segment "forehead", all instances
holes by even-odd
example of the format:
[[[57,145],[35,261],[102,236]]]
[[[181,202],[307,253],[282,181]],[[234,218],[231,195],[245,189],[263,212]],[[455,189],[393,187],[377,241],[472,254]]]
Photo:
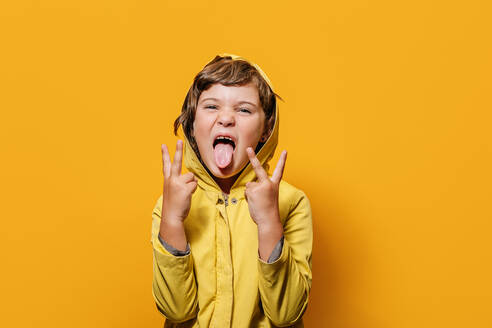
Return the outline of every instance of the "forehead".
[[[206,90],[201,93],[198,103],[209,101],[215,101],[225,103],[237,103],[243,101],[250,102],[257,106],[258,106],[260,102],[258,90],[254,83],[251,82],[247,84],[240,86],[225,86],[219,83],[214,84]]]

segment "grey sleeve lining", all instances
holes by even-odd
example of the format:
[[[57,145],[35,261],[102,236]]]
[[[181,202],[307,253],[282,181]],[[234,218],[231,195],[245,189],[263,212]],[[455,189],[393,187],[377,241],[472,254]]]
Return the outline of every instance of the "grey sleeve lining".
[[[189,243],[187,243],[186,248],[186,250],[184,251],[179,250],[168,244],[161,238],[160,234],[159,233],[158,238],[159,240],[166,250],[168,251],[175,256],[184,256],[189,254],[190,252],[190,248]]]
[[[175,256],[184,256],[189,254],[191,250],[190,249],[189,243],[187,243],[186,250],[184,251],[179,250],[168,244],[162,239],[160,235],[158,235],[158,238],[161,243],[165,249]],[[281,238],[274,248],[267,262],[267,263],[271,263],[277,260],[280,256],[282,252],[283,246],[284,236],[281,237]]]
[[[271,263],[277,260],[280,256],[282,252],[283,246],[284,237],[283,234],[281,238],[274,248],[270,256],[267,261],[267,263]]]

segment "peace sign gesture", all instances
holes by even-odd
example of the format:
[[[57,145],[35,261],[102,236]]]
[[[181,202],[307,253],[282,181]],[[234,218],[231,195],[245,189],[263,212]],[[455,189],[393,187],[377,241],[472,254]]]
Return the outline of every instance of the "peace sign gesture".
[[[287,151],[283,151],[272,176],[270,178],[257,158],[254,151],[250,146],[246,150],[251,164],[257,176],[257,181],[253,182],[249,182],[246,184],[245,195],[248,205],[251,217],[259,227],[262,226],[271,224],[273,220],[279,220],[278,199],[279,185],[282,178],[287,155]]]
[[[169,220],[178,220],[182,222],[188,215],[191,205],[191,197],[197,187],[197,180],[192,171],[182,175],[181,176],[183,148],[183,141],[178,139],[173,163],[171,160],[166,144],[161,146],[163,163],[164,185],[163,195],[162,218]]]

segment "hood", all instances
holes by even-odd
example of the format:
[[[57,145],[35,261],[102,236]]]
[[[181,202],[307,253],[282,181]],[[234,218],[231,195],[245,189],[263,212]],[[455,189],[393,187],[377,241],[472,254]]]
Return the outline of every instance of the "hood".
[[[215,181],[207,171],[199,159],[191,146],[189,140],[183,132],[184,138],[184,166],[198,178],[198,184],[202,189],[211,191],[222,192],[222,191]],[[267,173],[269,173],[269,165],[268,163],[273,156],[277,146],[279,129],[279,121],[278,102],[275,98],[275,117],[273,130],[265,143],[256,155]],[[231,192],[235,189],[244,188],[246,183],[255,180],[256,175],[249,160],[246,166],[231,188]],[[272,90],[275,91],[272,84],[267,76],[258,65],[244,58],[237,55],[226,53],[222,53],[218,55],[222,57],[231,56],[233,60],[242,60],[246,61],[256,68],[261,75],[269,85]]]

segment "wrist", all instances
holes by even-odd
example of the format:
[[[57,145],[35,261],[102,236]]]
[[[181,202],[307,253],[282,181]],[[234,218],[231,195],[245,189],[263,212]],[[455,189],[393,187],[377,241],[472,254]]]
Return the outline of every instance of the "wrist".
[[[177,227],[182,226],[183,226],[183,220],[182,220],[178,218],[169,216],[170,217],[162,217],[162,219],[161,223],[162,223],[173,226]]]
[[[265,218],[267,219],[262,220],[258,220],[257,226],[259,234],[260,233],[264,233],[262,232],[268,233],[272,231],[273,230],[277,230],[280,228],[282,228],[282,224],[279,217],[278,213],[272,213]]]
[[[280,220],[276,220],[258,226],[258,250],[260,258],[261,259],[266,262],[270,256],[275,246],[283,236],[283,227]]]
[[[177,249],[182,251],[186,250],[187,239],[186,236],[183,222],[177,219],[168,219],[162,218],[160,226],[160,236],[167,244],[172,246]]]
[[[265,222],[263,222],[257,226],[259,235],[269,235],[274,234],[283,233],[283,228],[282,224],[279,219],[272,219],[274,220],[269,220]]]

